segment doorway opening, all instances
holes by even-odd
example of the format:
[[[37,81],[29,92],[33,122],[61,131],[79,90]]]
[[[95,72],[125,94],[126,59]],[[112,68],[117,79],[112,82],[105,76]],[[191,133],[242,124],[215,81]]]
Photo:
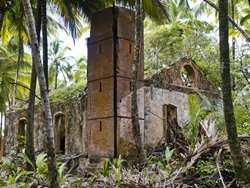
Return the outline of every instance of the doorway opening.
[[[54,117],[54,138],[55,148],[55,152],[58,154],[65,154],[66,147],[65,140],[66,142],[65,135],[65,115],[62,113],[57,113]]]
[[[26,118],[21,118],[20,120],[19,118],[17,129],[17,137],[16,137],[18,144],[18,151],[20,151],[25,148],[26,140],[26,130],[27,122]]]
[[[164,127],[163,125],[164,132],[164,136],[166,141],[168,145],[174,143],[176,139],[177,133],[178,124],[177,119],[177,107],[173,105],[170,104],[166,105],[167,104],[163,105],[163,121]]]

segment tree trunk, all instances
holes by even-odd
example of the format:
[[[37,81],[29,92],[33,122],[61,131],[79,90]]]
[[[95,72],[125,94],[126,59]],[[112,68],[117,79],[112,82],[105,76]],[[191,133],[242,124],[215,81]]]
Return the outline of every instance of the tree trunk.
[[[41,95],[41,101],[42,109],[44,116],[44,124],[46,129],[46,133],[45,133],[47,138],[46,141],[47,157],[48,165],[49,183],[49,187],[54,188],[60,187],[58,181],[57,177],[56,160],[53,138],[52,118],[51,114],[50,103],[48,96],[47,88],[44,73],[43,67],[41,63],[40,51],[35,26],[34,16],[33,15],[31,5],[29,0],[22,0],[23,5],[27,20],[28,27],[29,31],[29,37],[31,45],[32,55],[32,59],[35,65],[35,67],[39,82]]]
[[[227,134],[230,151],[232,158],[236,179],[239,181],[250,181],[250,174],[245,171],[245,164],[241,153],[240,144],[238,139],[237,130],[235,122],[234,109],[232,101],[231,85],[230,72],[230,60],[229,56],[228,29],[228,0],[219,0],[219,27],[220,49],[220,58],[221,66],[222,88],[223,101],[224,111],[224,115]]]
[[[136,18],[135,33],[135,49],[134,62],[132,66],[132,86],[131,84],[132,92],[132,117],[133,133],[137,143],[136,144],[139,156],[141,156],[142,152],[141,141],[140,128],[138,111],[137,98],[137,83],[138,71],[138,67],[140,59],[141,40],[142,22],[142,4],[141,0],[136,0],[136,13],[135,20]]]
[[[19,29],[18,34],[19,42],[18,47],[19,45],[18,54],[18,59],[17,63],[16,74],[14,84],[14,89],[13,87],[14,92],[13,93],[12,106],[15,106],[15,101],[17,89],[17,82],[18,80],[20,67],[23,59],[24,53],[23,44],[23,40],[21,32],[21,29]]]
[[[34,61],[32,63],[32,71],[31,76],[30,91],[29,96],[28,113],[27,126],[26,135],[26,145],[25,152],[27,156],[31,161],[34,167],[36,166],[35,160],[34,141],[34,116],[35,106],[36,86],[37,79]],[[41,22],[41,7],[40,0],[37,0],[36,20],[36,31],[38,39],[38,43],[40,42],[40,38]],[[28,170],[32,170],[32,166],[28,163],[27,164],[27,168]]]
[[[31,161],[34,167],[36,166],[35,161],[34,142],[34,117],[35,105],[36,81],[37,81],[36,77],[36,73],[34,61],[33,59],[32,68],[31,78],[30,89],[29,98],[28,111],[28,115],[26,133],[26,142],[25,153],[27,156]],[[32,170],[32,166],[28,163],[27,164],[27,168],[28,170]]]
[[[1,142],[2,140],[2,134],[3,120],[3,113],[1,110],[0,115],[0,140],[1,138],[0,143],[3,143]]]
[[[236,61],[235,57],[236,43],[236,39],[233,35],[232,40],[232,56],[233,64],[235,64],[235,59]],[[231,0],[231,9],[232,19],[235,20],[235,7],[234,0]],[[235,86],[235,81],[236,81],[233,75],[232,77],[232,82],[233,86],[232,84],[232,89],[235,90],[236,84]],[[232,25],[233,30],[235,30],[235,26]]]
[[[48,88],[48,45],[47,36],[48,38],[47,33],[47,18],[46,3],[47,5],[46,0],[42,0],[40,1],[41,5],[41,10],[42,26],[42,34],[43,38],[42,36],[43,44],[43,64],[45,76],[47,88]]]
[[[0,33],[1,31],[1,30],[3,22],[4,14],[4,10],[0,9]]]
[[[57,89],[58,75],[58,65],[59,67],[58,62],[56,62],[55,65],[55,88],[53,89]]]

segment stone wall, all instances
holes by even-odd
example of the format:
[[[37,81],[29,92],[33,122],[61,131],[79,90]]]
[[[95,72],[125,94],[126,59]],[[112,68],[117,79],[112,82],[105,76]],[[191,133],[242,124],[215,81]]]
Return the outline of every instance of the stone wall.
[[[53,120],[53,124],[55,127],[55,117],[59,114],[64,115],[65,137],[65,153],[68,154],[86,153],[86,145],[87,139],[85,123],[85,98],[80,101],[76,99],[72,99],[59,103],[51,104],[51,108]],[[5,155],[10,153],[13,147],[18,144],[17,138],[18,132],[18,127],[20,124],[20,120],[27,119],[27,112],[24,108],[24,110],[19,110],[15,112],[11,112],[7,113],[6,119],[5,136]],[[40,105],[35,107],[34,130],[34,138],[35,152],[38,153],[45,151],[45,128],[43,124],[43,116]]]
[[[151,87],[145,87],[145,139],[144,137],[145,141],[144,141],[146,146],[155,147],[164,137],[164,124],[164,116],[163,109],[163,105],[173,105],[177,107],[177,120],[179,125],[182,126],[186,124],[188,122],[189,118],[187,110],[188,106],[188,94],[180,92],[167,90],[159,88]]]
[[[167,128],[168,119],[165,110],[172,107],[176,108],[177,112],[177,121],[178,125],[182,127],[187,124],[189,120],[188,111],[188,94],[200,93],[205,95],[214,104],[218,103],[219,93],[210,81],[206,79],[206,78],[195,63],[190,59],[186,58],[182,58],[177,62],[169,67],[162,69],[159,73],[155,74],[150,78],[145,80],[145,124],[145,144],[151,147],[157,146],[157,144],[165,137],[164,132]]]

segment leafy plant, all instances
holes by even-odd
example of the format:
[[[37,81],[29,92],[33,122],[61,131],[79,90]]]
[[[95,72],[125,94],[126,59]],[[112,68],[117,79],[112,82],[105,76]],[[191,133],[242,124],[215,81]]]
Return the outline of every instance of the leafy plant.
[[[67,163],[62,163],[59,167],[58,171],[59,179],[59,183],[62,184],[64,183],[69,175],[70,174],[65,174],[66,164]]]
[[[174,151],[174,149],[170,150],[169,147],[166,147],[165,154],[165,159],[167,162],[168,164],[171,159]]]
[[[40,179],[41,178],[44,179],[48,177],[48,168],[47,163],[46,154],[42,153],[40,154],[39,154],[36,160],[36,164],[37,170],[36,168],[36,173]]]
[[[122,167],[122,163],[123,163],[126,161],[122,159],[120,154],[119,157],[117,159],[113,159],[111,166],[113,171],[112,171],[116,181],[116,183],[118,186],[122,184],[123,180]]]
[[[111,165],[109,161],[105,160],[103,160],[102,163],[102,167],[99,172],[100,174],[101,175],[105,177],[108,177],[110,175]]]

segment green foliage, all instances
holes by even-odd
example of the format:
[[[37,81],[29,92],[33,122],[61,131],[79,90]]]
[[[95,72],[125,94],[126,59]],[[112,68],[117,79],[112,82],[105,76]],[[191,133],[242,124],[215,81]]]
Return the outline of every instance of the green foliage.
[[[75,83],[77,83],[83,80],[84,80],[88,79],[86,78],[87,70],[87,61],[85,57],[78,59],[75,64],[76,65],[75,69],[76,69],[73,75],[73,79]]]
[[[7,176],[5,177],[7,178],[2,181],[0,181],[0,186],[19,184],[22,182],[30,182],[35,180],[39,181],[43,181],[48,179],[48,170],[46,154],[42,153],[37,156],[36,163],[36,169],[34,166],[28,158],[24,153],[19,153],[17,158],[13,159],[14,158],[5,158],[1,161],[0,165],[0,174],[2,173],[1,172],[5,172]],[[70,175],[66,173],[66,163],[64,163],[57,165],[58,167],[58,176],[60,185],[64,184],[69,176]],[[29,171],[25,170],[26,163],[30,163],[33,168],[33,171]],[[24,184],[20,186],[23,187],[27,187],[28,184]]]
[[[49,61],[50,59],[49,65],[50,63],[49,70],[49,87],[52,88],[56,89],[67,85],[67,84],[72,78],[72,65],[70,65],[70,61],[72,61],[72,57],[70,56],[66,56],[66,53],[71,50],[70,49],[69,47],[62,46],[63,42],[57,39],[53,41],[52,41],[50,45],[51,46],[49,50]],[[60,76],[63,77],[63,80],[60,79]]]
[[[69,176],[70,175],[65,173],[66,167],[66,163],[62,163],[59,167],[58,171],[59,179],[59,183],[62,185],[66,180]]]
[[[249,109],[250,105],[250,85],[247,85],[239,92],[237,94],[234,101],[235,112],[236,124],[240,135],[250,135],[250,113]]]
[[[49,98],[53,104],[54,103],[64,101],[64,100],[73,98],[77,96],[82,93],[84,86],[86,83],[86,82],[84,79],[83,81],[76,83],[78,84],[73,84],[67,87],[58,89],[51,93],[50,92]]]
[[[119,157],[117,159],[113,159],[112,163],[111,164],[112,172],[114,175],[116,182],[118,186],[122,184],[123,182],[123,177],[124,179],[122,171],[122,164],[126,161],[122,159],[120,154]]]
[[[35,170],[35,166],[34,165],[25,153],[21,153],[20,156],[22,161],[28,163],[33,169],[34,170]]]
[[[211,175],[213,172],[217,171],[216,164],[215,166],[214,161],[210,161],[209,159],[209,161],[199,160],[197,165],[198,173],[203,176],[207,175]]]
[[[172,157],[174,150],[175,149],[171,150],[168,148],[170,147],[166,147],[165,154],[165,159],[167,163],[169,163]]]
[[[201,94],[190,94],[188,97],[188,113],[190,117],[190,119],[186,127],[183,128],[185,129],[184,133],[186,133],[186,138],[189,143],[191,147],[194,147],[198,138],[198,130],[201,126],[201,122],[205,120],[210,120],[215,121],[217,131],[220,130],[220,125],[222,125],[223,117],[219,107],[221,104],[220,100],[216,100],[216,104],[211,103],[211,101],[205,96]]]
[[[213,35],[215,29],[213,25],[206,22],[198,20],[195,16],[195,10],[192,10],[187,4],[183,3],[185,1],[177,1],[170,1],[167,6],[169,6],[171,18],[171,22],[158,25],[146,19],[144,24],[145,26],[145,72],[146,76],[153,74],[161,68],[166,67],[174,63],[182,57],[186,56],[193,59],[201,68],[204,72],[206,76],[214,82],[217,87],[220,82],[218,75],[220,69],[218,69],[219,65],[218,52],[218,43],[217,39]]]
[[[102,166],[99,172],[100,174],[101,175],[105,177],[108,177],[110,175],[111,165],[109,161],[105,160],[102,161]]]
[[[202,118],[204,118],[204,112],[202,109],[202,105],[200,101],[200,100],[197,95],[189,95],[188,98],[188,113],[190,117],[190,120],[188,126],[187,139],[190,143],[195,144],[197,131],[199,126],[199,124]]]
[[[36,173],[39,178],[44,179],[48,177],[48,168],[47,163],[46,154],[42,153],[38,155],[36,161]]]

